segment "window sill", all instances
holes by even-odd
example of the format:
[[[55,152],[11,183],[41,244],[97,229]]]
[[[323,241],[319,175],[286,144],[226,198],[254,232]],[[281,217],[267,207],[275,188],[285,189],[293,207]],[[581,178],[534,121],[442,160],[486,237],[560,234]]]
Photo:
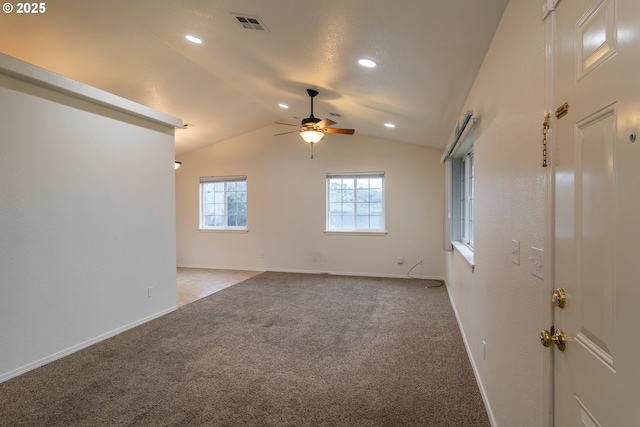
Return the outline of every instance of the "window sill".
[[[198,229],[199,232],[208,233],[220,233],[239,234],[244,234],[249,232],[249,229]]]
[[[324,230],[325,235],[340,236],[383,236],[388,233],[385,231],[334,231]]]
[[[451,243],[455,249],[462,257],[470,268],[473,273],[475,268],[474,257],[474,253],[472,249],[471,249],[465,244],[459,241],[455,241]]]

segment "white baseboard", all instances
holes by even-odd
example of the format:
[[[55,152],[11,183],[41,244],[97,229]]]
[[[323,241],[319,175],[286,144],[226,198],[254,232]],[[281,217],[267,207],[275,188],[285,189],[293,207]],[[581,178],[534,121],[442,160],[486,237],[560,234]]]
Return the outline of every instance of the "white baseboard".
[[[476,380],[492,427],[496,427],[497,424],[485,391],[478,369],[467,339],[454,301],[449,291],[448,294],[463,340]],[[444,279],[445,286],[448,287]]]
[[[386,278],[408,278],[419,279],[444,281],[444,277],[438,276],[416,275],[407,276],[406,274],[384,274],[378,273],[356,272],[332,271],[309,270],[295,269],[260,269],[236,267],[220,266],[184,265],[178,265],[178,268],[192,268],[218,270],[256,271],[261,272],[267,272],[299,273],[306,274],[325,274],[341,276],[383,277]]]
[[[27,372],[42,366],[83,349],[133,328],[150,321],[165,315],[175,310],[179,307],[177,305],[167,309],[118,328],[111,331],[65,349],[45,357],[41,359],[0,375],[0,383],[23,374]]]

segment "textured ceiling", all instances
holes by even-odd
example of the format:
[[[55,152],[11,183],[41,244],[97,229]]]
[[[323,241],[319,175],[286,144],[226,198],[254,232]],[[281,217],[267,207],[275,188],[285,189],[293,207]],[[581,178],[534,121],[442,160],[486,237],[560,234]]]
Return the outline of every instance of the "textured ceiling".
[[[337,127],[355,128],[358,133],[439,148],[446,145],[508,0],[326,0],[322,2],[295,0],[59,0],[47,2],[45,14],[2,14],[0,18],[0,52],[181,118],[193,126],[176,132],[176,153],[181,154],[280,121],[295,123],[309,115],[309,99],[305,90],[312,87],[320,92],[314,103],[315,117],[334,119]],[[246,30],[236,20],[234,14],[259,16],[267,31]],[[363,56],[379,62],[375,69],[362,68],[356,61]],[[197,45],[185,40],[186,33],[201,37],[203,44]],[[395,123],[396,129],[384,128],[385,121]],[[277,107],[280,102],[290,105],[288,111]]]

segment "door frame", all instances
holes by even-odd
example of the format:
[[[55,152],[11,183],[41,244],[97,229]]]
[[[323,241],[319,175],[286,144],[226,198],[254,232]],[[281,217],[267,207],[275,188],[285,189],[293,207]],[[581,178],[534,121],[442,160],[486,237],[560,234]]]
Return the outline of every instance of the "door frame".
[[[556,148],[555,133],[556,126],[554,93],[555,89],[555,53],[556,31],[556,18],[555,11],[561,0],[541,0],[542,18],[545,36],[545,66],[544,103],[545,109],[544,114],[541,118],[541,133],[545,115],[549,114],[549,127],[546,137],[545,210],[545,247],[543,263],[543,270],[547,285],[548,303],[551,304],[551,300],[555,287],[555,177],[556,172],[555,163],[555,152]],[[548,426],[554,426],[555,378],[555,349],[548,349],[548,356],[543,359],[546,365],[543,390],[545,395],[542,401],[547,415],[546,420]],[[555,322],[555,310],[550,309],[548,319],[541,319],[543,325],[541,329],[550,329]]]

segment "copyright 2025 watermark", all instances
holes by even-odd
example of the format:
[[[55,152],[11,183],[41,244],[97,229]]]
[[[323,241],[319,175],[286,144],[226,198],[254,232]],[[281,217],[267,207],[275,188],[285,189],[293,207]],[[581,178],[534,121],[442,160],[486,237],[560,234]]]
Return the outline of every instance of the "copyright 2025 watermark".
[[[5,2],[2,6],[2,10],[5,14],[9,14],[13,13],[18,14],[45,14],[47,9],[46,2],[19,3],[15,3]]]

